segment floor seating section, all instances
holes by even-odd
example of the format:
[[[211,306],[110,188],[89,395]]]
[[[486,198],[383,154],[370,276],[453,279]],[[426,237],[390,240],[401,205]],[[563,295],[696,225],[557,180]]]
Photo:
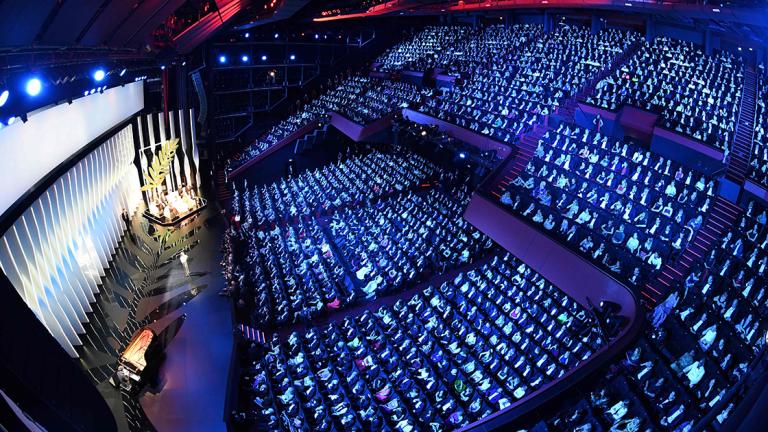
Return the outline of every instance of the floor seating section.
[[[233,213],[242,217],[242,222],[254,229],[272,228],[279,222],[294,222],[303,217],[327,216],[338,209],[346,206],[359,204],[367,200],[418,186],[436,176],[439,171],[435,165],[423,158],[414,154],[397,155],[388,153],[373,152],[360,157],[352,157],[324,167],[304,172],[294,177],[289,177],[273,183],[249,188],[246,180],[242,192],[236,188],[233,203]]]
[[[265,430],[339,431],[354,430],[440,431],[457,429],[506,407],[564,374],[591,356],[604,342],[579,304],[513,257],[506,254],[437,287],[429,287],[410,298],[321,327],[309,329],[305,334],[294,333],[284,342],[274,337],[267,355],[250,367],[243,382],[259,428]]]
[[[333,216],[329,227],[333,240],[352,270],[364,296],[370,298],[386,293],[401,290],[414,282],[470,262],[485,255],[493,246],[493,242],[462,218],[462,212],[469,198],[468,194],[456,192],[451,196],[435,188],[424,194],[408,192],[372,205],[344,209]]]

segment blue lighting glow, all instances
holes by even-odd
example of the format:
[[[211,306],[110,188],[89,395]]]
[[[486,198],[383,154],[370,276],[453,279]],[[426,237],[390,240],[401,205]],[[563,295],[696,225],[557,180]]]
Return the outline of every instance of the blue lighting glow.
[[[27,81],[25,88],[27,94],[33,97],[39,95],[42,89],[42,82],[37,78],[32,78]]]
[[[0,93],[0,107],[4,106],[6,103],[9,97],[9,91],[7,90],[5,90]]]
[[[262,55],[261,58],[262,61],[266,61],[267,60],[267,56],[266,55]]]
[[[127,71],[128,70],[124,68],[124,70],[123,68],[119,74],[120,77],[124,76]]]
[[[278,39],[279,38],[279,34],[277,33],[275,33],[274,36],[275,39]]]
[[[466,158],[466,154],[464,152],[460,152],[459,154],[459,158],[463,159]]]
[[[218,59],[219,63],[222,64],[226,64],[227,62],[227,57],[224,55],[220,55]]]
[[[290,55],[290,60],[295,60],[296,58],[297,57],[293,54]]]
[[[247,63],[249,60],[249,56],[247,55],[242,55],[241,59],[243,63]]]
[[[105,77],[106,75],[105,71],[102,69],[96,69],[98,70],[94,71],[93,76],[94,80],[98,82],[102,81]]]
[[[250,33],[248,32],[247,31],[244,35],[245,38],[249,38],[250,37]]]
[[[7,125],[11,125],[16,121],[16,117],[10,117],[7,122]]]

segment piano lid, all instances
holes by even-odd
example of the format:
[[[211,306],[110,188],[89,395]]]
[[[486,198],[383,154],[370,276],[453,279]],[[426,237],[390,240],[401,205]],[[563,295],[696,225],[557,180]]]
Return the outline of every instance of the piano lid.
[[[147,349],[156,336],[154,332],[150,328],[146,327],[138,332],[132,339],[121,356],[121,361],[134,367],[136,370],[141,371],[146,367],[146,361],[144,356]]]

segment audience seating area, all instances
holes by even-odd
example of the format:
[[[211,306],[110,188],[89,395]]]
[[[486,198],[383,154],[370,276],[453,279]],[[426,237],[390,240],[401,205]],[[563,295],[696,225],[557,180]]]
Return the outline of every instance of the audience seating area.
[[[722,425],[729,417],[744,394],[750,373],[760,352],[764,349],[767,324],[765,269],[768,258],[764,249],[768,241],[765,208],[750,202],[740,221],[718,244],[704,260],[701,267],[693,269],[680,288],[650,313],[651,326],[645,337],[623,359],[612,367],[610,376],[594,387],[590,397],[572,405],[577,408],[565,410],[549,422],[554,430],[588,430],[605,426],[618,430],[645,430],[649,428],[680,431],[687,430],[710,415],[712,425]]]
[[[768,188],[768,82],[765,76],[761,76],[758,87],[757,104],[755,115],[755,128],[753,133],[752,150],[749,177],[757,183]]]
[[[658,36],[650,43],[644,43],[640,50],[610,76],[598,83],[595,92],[585,99],[588,103],[614,111],[627,104],[660,114],[660,124],[667,129],[690,136],[727,152],[734,135],[742,90],[743,76],[743,65],[740,58],[725,51],[718,51],[710,56],[704,54],[702,47],[690,43]]]
[[[436,60],[444,51],[448,51],[465,37],[470,34],[471,30],[469,26],[431,26],[418,33],[412,38],[395,45],[377,59],[374,65],[375,70],[384,72],[403,71],[424,71],[437,65]]]
[[[511,143],[522,133],[551,113],[568,98],[573,96],[640,37],[636,33],[616,30],[605,30],[593,35],[587,27],[571,26],[561,26],[551,33],[544,33],[539,26],[520,25],[507,28],[504,32],[493,26],[487,29],[491,36],[486,38],[483,33],[478,37],[477,44],[488,43],[499,34],[503,34],[502,43],[495,41],[487,49],[501,54],[502,63],[482,64],[472,61],[467,73],[461,75],[461,84],[445,90],[438,97],[427,100],[424,110],[431,115],[492,137],[499,141]],[[476,59],[468,54],[471,61]]]
[[[589,28],[559,24],[548,34],[538,25],[429,27],[389,50],[373,64],[376,72],[433,71],[456,76],[455,86],[443,89],[421,88],[399,81],[356,76],[346,80],[276,127],[254,147],[257,154],[313,119],[332,111],[364,125],[406,106],[506,143],[536,144],[516,153],[498,203],[638,292],[663,275],[671,281],[647,307],[647,322],[642,333],[619,360],[611,360],[594,379],[566,390],[546,413],[515,419],[515,430],[613,432],[719,430],[743,398],[768,341],[768,208],[750,201],[723,238],[713,239],[706,229],[718,223],[718,180],[653,152],[638,143],[613,138],[549,115],[600,80],[586,102],[614,112],[627,104],[660,114],[659,125],[728,152],[739,114],[744,66],[738,57],[721,50],[708,57],[694,44],[660,37],[648,44],[635,32],[607,29],[593,34]],[[576,368],[607,344],[594,315],[468,223],[462,216],[472,193],[465,186],[447,187],[452,170],[415,155],[374,151],[272,183],[236,191],[225,243],[225,275],[238,309],[253,326],[277,332],[259,356],[250,351],[240,382],[248,419],[264,430],[340,431],[345,430],[457,430],[510,406]],[[768,188],[767,84],[760,78],[750,178]],[[623,65],[614,62],[641,46]],[[506,173],[495,172],[496,187]]]
[[[410,283],[470,262],[484,255],[493,245],[491,240],[468,224],[461,215],[469,197],[466,193],[456,191],[450,196],[433,188],[423,196],[412,191],[373,205],[345,209],[335,214],[330,223],[330,229],[335,243],[344,256],[367,298],[372,298],[383,293],[400,291]]]
[[[414,187],[439,174],[439,168],[424,158],[411,154],[401,156],[378,152],[373,152],[363,156],[354,157],[317,169],[304,172],[295,177],[286,178],[272,184],[255,186],[252,190],[245,182],[243,192],[235,191],[234,210],[248,226],[256,229],[273,228],[277,222],[295,222],[298,218],[308,216],[325,216],[342,207],[362,203],[369,199]]]
[[[418,105],[421,101],[420,91],[414,86],[404,83],[387,80],[382,80],[356,75],[341,81],[338,85],[332,84],[328,91],[308,103],[296,113],[281,121],[267,131],[258,139],[229,161],[226,170],[231,171],[244,165],[313,121],[321,120],[333,110],[347,116],[353,121],[364,124],[386,115],[399,108]]]
[[[714,194],[714,181],[632,144],[620,142],[592,131],[563,123],[555,130],[546,132],[540,140],[534,155],[521,174],[510,183],[509,189],[501,198],[501,202],[535,223],[589,259],[634,286],[638,286],[660,270],[664,263],[675,259],[701,226]]]
[[[437,287],[429,287],[410,298],[321,327],[312,328],[303,334],[293,333],[285,342],[273,337],[267,356],[251,364],[243,383],[248,400],[252,400],[254,420],[260,429],[317,431],[352,430],[440,431],[457,429],[506,407],[561,376],[591,356],[604,342],[582,307],[508,253]]]
[[[375,80],[365,91],[346,101],[334,110],[360,125],[364,125],[386,116],[402,108],[415,107],[421,104],[422,100],[421,90],[414,85],[398,81],[380,80]]]
[[[252,324],[262,326],[305,321],[333,310],[339,309],[363,297],[334,251],[331,241],[316,219],[350,205],[366,206],[369,200],[415,187],[437,171],[434,165],[415,155],[399,156],[374,152],[362,157],[356,157],[276,183],[248,189],[247,184],[242,195],[236,191],[232,211],[234,228],[227,232],[226,239],[228,254],[224,266],[231,289],[239,291],[244,303],[240,306],[250,311]]]

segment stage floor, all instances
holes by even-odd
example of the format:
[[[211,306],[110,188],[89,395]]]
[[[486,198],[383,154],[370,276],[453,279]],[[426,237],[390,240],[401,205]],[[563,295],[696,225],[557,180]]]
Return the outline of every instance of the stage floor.
[[[196,243],[188,254],[191,277],[185,279],[183,269],[178,260],[174,263],[165,284],[174,291],[192,291],[193,297],[181,297],[179,304],[170,304],[172,312],[157,314],[161,317],[151,325],[159,332],[185,314],[185,319],[166,349],[166,359],[160,371],[160,383],[155,392],[147,391],[140,399],[140,403],[147,417],[159,432],[182,431],[225,431],[226,427],[223,419],[233,335],[232,331],[231,300],[217,294],[225,285],[219,266],[221,258],[220,248],[224,227],[214,208],[210,207],[199,216],[201,225],[200,232],[188,240]]]

